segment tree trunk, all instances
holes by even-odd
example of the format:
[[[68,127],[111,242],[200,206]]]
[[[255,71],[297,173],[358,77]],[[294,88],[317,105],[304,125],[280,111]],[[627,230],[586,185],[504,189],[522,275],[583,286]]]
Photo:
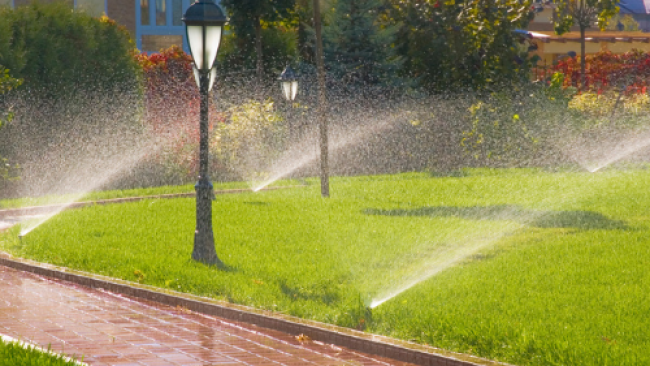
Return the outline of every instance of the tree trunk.
[[[580,27],[581,43],[581,54],[580,58],[581,66],[581,86],[580,84],[581,90],[584,90],[586,81],[586,58],[585,51],[586,53],[585,27],[581,25]]]
[[[327,106],[323,48],[321,26],[321,20],[319,0],[313,0],[314,22],[314,26],[316,38],[316,59],[318,78],[319,92],[317,117],[320,129],[320,150],[321,170],[320,174],[321,184],[321,193],[322,197],[329,197],[329,178],[328,155],[328,127],[325,114]]]
[[[259,85],[257,86],[261,88],[263,81],[263,62],[262,39],[262,29],[260,16],[257,16],[255,20],[255,43],[257,59],[256,67],[256,71]]]

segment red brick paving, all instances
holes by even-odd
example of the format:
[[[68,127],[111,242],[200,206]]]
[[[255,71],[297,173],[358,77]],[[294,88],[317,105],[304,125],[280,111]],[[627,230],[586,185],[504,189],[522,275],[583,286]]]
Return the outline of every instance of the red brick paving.
[[[91,365],[183,366],[282,365],[290,366],[353,365],[392,365],[407,366],[411,364],[373,356],[318,342],[298,342],[293,335],[195,313],[152,302],[132,299],[100,290],[95,290],[65,282],[47,279],[36,275],[0,266],[0,333],[47,348],[70,355],[83,356],[83,361]]]

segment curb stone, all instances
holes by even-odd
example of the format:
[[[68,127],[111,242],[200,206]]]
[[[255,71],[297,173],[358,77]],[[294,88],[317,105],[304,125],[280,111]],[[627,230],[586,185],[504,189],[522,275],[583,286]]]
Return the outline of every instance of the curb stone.
[[[24,207],[5,209],[0,209],[0,219],[7,217],[42,214],[58,210],[71,209],[91,206],[96,204],[100,205],[135,202],[147,199],[166,199],[190,197],[195,197],[197,193],[191,192],[189,193],[183,193],[167,194],[144,196],[109,199],[92,201],[87,201],[59,204]],[[224,190],[215,190],[214,195],[231,194],[246,193],[253,192],[249,189],[228,189]],[[288,186],[266,187],[259,191],[267,191],[305,187],[308,185],[292,185]]]

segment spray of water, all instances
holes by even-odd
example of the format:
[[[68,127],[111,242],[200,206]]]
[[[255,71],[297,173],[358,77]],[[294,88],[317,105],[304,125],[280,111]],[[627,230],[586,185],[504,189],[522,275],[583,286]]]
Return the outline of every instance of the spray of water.
[[[90,192],[98,189],[121,174],[127,171],[140,161],[146,154],[145,150],[137,149],[140,151],[132,151],[128,150],[119,156],[114,156],[109,160],[86,159],[78,165],[79,171],[75,172],[71,175],[65,175],[55,188],[64,188],[77,187],[77,193],[71,194],[66,196],[66,201],[53,206],[53,208],[46,213],[36,218],[26,221],[21,224],[20,236],[23,237],[50,219],[80,200]]]
[[[584,169],[592,173],[596,172],[619,161],[640,159],[644,160],[641,155],[645,152],[650,145],[650,129],[646,127],[630,130],[626,129],[622,130],[609,126],[605,126],[598,129],[593,129],[576,136],[564,139],[558,139],[556,143],[560,151],[577,163]]]
[[[408,275],[404,276],[393,283],[383,284],[383,289],[373,296],[369,306],[374,308],[394,298],[424,281],[429,279],[447,269],[457,265],[483,250],[498,243],[501,239],[551,215],[557,211],[523,210],[514,207],[503,210],[496,210],[490,214],[488,209],[486,216],[477,219],[503,221],[502,225],[488,233],[477,236],[456,231],[452,236],[461,239],[457,239],[432,251],[420,261],[409,265]],[[541,206],[558,210],[567,205],[590,194],[579,187],[569,187],[563,186],[554,194],[549,194],[549,198],[542,200]],[[557,204],[559,197],[561,204]]]
[[[271,172],[266,179],[260,182],[254,182],[252,190],[257,192],[278,180],[285,177],[309,164],[314,163],[320,156],[318,141],[314,136],[303,139],[298,143],[282,154],[280,158],[274,162],[268,170]],[[390,129],[398,122],[398,118],[391,116],[387,116],[389,117],[373,119],[372,122],[368,120],[355,125],[351,125],[335,128],[331,135],[329,148],[330,154],[334,155],[339,151],[347,147],[360,144],[370,137]]]
[[[524,226],[517,223],[509,223],[500,231],[492,233],[482,237],[470,238],[466,238],[461,241],[456,241],[451,245],[446,245],[439,249],[433,251],[427,259],[425,264],[420,264],[416,269],[412,270],[412,274],[403,279],[399,283],[380,292],[374,296],[370,303],[369,307],[374,308],[445,270],[460,263],[483,249],[492,245],[509,233],[519,229]]]
[[[20,235],[25,236],[45,222],[85,196],[92,191],[97,190],[130,173],[131,169],[148,156],[155,153],[166,143],[150,133],[142,124],[142,112],[139,102],[141,95],[105,95],[91,92],[80,95],[72,101],[49,100],[26,92],[17,96],[18,113],[1,137],[0,143],[12,151],[12,155],[21,157],[20,183],[15,194],[22,197],[40,197],[45,213],[22,222]],[[50,126],[50,130],[44,131],[43,125]]]

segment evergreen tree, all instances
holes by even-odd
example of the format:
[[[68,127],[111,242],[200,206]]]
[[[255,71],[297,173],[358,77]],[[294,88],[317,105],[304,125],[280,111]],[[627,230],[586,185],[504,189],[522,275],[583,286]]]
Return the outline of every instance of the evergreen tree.
[[[399,26],[395,24],[388,24],[383,16],[386,8],[382,0],[334,0],[333,5],[333,11],[329,15],[329,23],[324,29],[323,36],[326,67],[337,79],[350,86],[373,85],[396,85],[402,82],[397,73],[401,66],[403,60],[397,55],[395,45]]]

